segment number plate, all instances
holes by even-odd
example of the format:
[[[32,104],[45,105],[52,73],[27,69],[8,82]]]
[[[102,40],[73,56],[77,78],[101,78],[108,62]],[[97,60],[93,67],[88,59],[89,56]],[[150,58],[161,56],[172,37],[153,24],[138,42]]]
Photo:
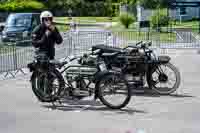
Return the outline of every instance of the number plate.
[[[104,64],[100,64],[100,66],[99,66],[101,71],[107,71],[106,65],[103,63]]]

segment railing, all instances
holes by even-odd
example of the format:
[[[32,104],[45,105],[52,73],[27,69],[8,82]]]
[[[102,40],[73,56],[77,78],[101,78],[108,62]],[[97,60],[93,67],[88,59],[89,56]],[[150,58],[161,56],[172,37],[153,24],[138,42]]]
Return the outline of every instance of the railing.
[[[152,41],[154,48],[166,49],[189,48],[200,48],[200,42],[199,44],[198,34],[195,35],[195,40],[186,42],[180,41],[178,36],[175,32],[169,33],[144,32],[133,31],[114,31],[113,32],[107,31],[85,31],[71,32],[67,32],[62,35],[64,40],[63,44],[56,46],[56,59],[64,58],[70,55],[79,55],[83,53],[94,45],[101,44],[109,45],[116,47],[123,47],[127,45],[132,45],[137,42],[142,40],[145,41]],[[26,68],[27,64],[33,60],[34,53],[34,49],[29,40],[24,40],[22,41],[12,42],[8,44],[4,44],[0,43],[0,73],[5,73],[5,78],[9,74],[14,77],[19,72],[24,73],[22,68]],[[183,38],[186,39],[188,38]]]

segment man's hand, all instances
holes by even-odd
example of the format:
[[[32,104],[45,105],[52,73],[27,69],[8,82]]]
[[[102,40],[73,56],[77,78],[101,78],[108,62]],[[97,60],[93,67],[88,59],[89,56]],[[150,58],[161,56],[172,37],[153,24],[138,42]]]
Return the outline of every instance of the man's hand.
[[[53,31],[55,30],[55,26],[54,25],[50,25],[49,28],[52,32]]]

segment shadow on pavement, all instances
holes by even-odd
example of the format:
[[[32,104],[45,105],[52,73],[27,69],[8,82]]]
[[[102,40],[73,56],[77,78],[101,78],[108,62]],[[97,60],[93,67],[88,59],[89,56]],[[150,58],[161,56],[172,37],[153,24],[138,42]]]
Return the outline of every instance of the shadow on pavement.
[[[132,95],[132,96],[136,96],[149,97],[166,97],[181,98],[192,98],[196,97],[188,94],[180,94],[172,93],[174,94],[164,95],[165,94],[162,95],[157,93],[152,90],[148,89],[150,88],[145,87],[144,88],[136,89],[138,90],[133,90]]]
[[[171,94],[168,96],[178,98],[195,98],[197,96],[193,96],[185,94]]]
[[[148,113],[142,110],[138,110],[130,108],[116,109],[118,110],[114,109],[111,109],[102,104],[100,101],[83,100],[76,101],[68,100],[64,100],[66,101],[61,104],[55,105],[50,104],[46,105],[42,105],[42,107],[47,108],[54,110],[69,111],[81,112],[84,111],[95,111],[110,112],[118,114],[126,114],[133,115],[135,113]]]
[[[108,111],[106,112],[110,111],[113,112],[117,114],[126,114],[133,115],[135,113],[142,113],[143,114],[148,113],[142,110],[133,109],[129,108],[125,108],[116,110],[112,109],[109,108],[104,106],[105,107],[97,107],[99,108],[95,107],[91,107],[86,110],[100,111]]]

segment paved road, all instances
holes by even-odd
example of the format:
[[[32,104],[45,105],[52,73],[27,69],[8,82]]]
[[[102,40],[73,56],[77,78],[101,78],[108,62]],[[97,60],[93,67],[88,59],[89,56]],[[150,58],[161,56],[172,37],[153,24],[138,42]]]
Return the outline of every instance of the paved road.
[[[190,43],[198,41],[197,40],[194,35],[192,31],[191,30],[181,29],[177,29],[175,30],[177,34],[177,42]]]
[[[165,96],[161,96],[143,95],[133,96],[131,101],[128,106],[122,110],[111,110],[104,107],[101,103],[90,101],[69,102],[55,110],[51,110],[45,106],[49,104],[42,104],[37,101],[31,90],[29,80],[30,72],[27,76],[20,75],[15,79],[9,79],[0,81],[0,131],[2,133],[61,133],[65,132],[76,133],[129,133],[148,133],[199,133],[200,129],[199,125],[200,121],[200,92],[199,88],[200,84],[200,62],[198,61],[200,57],[196,52],[188,50],[188,51],[182,50],[184,51],[174,51],[180,53],[173,56],[172,62],[176,64],[180,69],[182,77],[181,87],[180,87],[177,95]]]

